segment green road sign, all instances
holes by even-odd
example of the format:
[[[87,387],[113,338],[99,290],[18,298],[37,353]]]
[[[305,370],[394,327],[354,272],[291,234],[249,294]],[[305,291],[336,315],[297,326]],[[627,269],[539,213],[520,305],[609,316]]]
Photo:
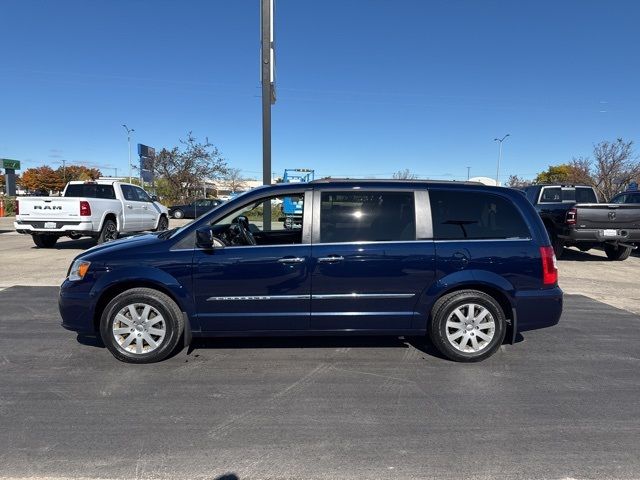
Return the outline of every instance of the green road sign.
[[[1,159],[2,168],[9,169],[20,170],[20,161],[16,160],[8,159]]]

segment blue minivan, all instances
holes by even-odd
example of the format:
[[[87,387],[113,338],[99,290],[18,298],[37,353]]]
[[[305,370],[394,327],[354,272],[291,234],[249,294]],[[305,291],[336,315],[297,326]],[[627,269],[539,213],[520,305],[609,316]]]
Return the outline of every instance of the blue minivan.
[[[283,184],[260,187],[236,197],[181,228],[126,238],[89,249],[75,258],[60,291],[59,305],[64,327],[84,335],[98,335],[117,359],[135,364],[159,361],[190,342],[193,337],[221,336],[358,335],[428,336],[437,349],[451,360],[471,362],[489,358],[505,340],[513,343],[516,333],[557,324],[562,310],[562,292],[558,286],[556,262],[544,225],[532,205],[518,191],[472,183],[454,182],[328,179],[301,184]],[[282,207],[285,199],[302,204],[302,221],[298,228],[285,228]]]

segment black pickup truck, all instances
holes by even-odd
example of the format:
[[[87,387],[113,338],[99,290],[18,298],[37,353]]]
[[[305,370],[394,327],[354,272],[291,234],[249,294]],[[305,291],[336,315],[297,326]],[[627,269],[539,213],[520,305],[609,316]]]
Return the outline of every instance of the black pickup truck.
[[[598,203],[598,198],[593,188],[589,186],[559,185],[535,185],[522,188],[523,192],[539,213],[546,227],[557,258],[561,257],[564,247],[575,246],[584,251],[597,246],[602,246],[609,260],[625,260],[635,247],[634,243],[640,243],[640,205],[621,203]]]

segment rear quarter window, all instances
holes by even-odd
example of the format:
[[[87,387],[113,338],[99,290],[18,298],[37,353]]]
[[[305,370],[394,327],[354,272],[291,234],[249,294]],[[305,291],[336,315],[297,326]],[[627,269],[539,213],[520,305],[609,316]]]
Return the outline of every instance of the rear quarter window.
[[[432,190],[430,196],[434,236],[436,240],[508,239],[527,239],[531,237],[528,227],[517,207],[507,198],[489,193],[460,191]]]

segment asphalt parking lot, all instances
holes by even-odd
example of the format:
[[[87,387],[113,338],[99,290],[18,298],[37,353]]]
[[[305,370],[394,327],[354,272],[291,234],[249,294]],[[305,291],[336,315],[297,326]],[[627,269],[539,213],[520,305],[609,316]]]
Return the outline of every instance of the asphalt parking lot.
[[[239,479],[598,478],[640,478],[640,325],[637,275],[640,259],[636,256],[624,262],[608,262],[597,252],[570,252],[560,264],[562,286],[568,293],[561,323],[550,329],[523,333],[516,345],[506,345],[484,363],[468,365],[449,362],[421,342],[394,338],[254,339],[208,340],[159,364],[140,366],[121,364],[91,339],[80,339],[60,327],[56,303],[57,289],[72,257],[91,244],[87,240],[61,242],[58,250],[35,250],[29,237],[0,232],[0,473],[0,478],[140,478]]]

